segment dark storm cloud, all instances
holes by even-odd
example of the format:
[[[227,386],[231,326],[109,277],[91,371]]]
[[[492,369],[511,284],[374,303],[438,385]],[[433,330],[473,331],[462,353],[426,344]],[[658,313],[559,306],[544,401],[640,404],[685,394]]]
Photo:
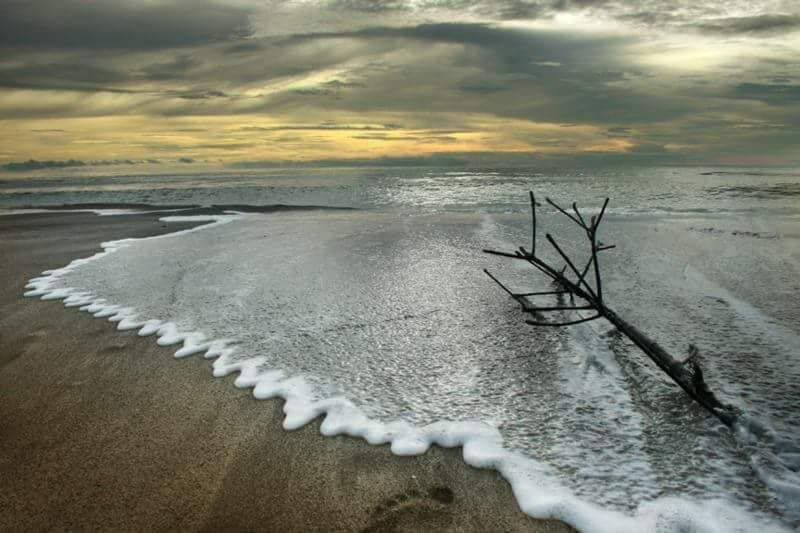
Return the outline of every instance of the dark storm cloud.
[[[468,84],[460,86],[459,90],[464,92],[471,93],[486,94],[499,92],[508,90],[510,87],[493,84],[488,84],[479,82],[474,84]]]
[[[685,100],[656,90],[645,92],[631,90],[629,81],[647,77],[641,68],[626,64],[626,48],[639,43],[636,38],[629,36],[581,34],[496,27],[488,24],[444,23],[401,27],[371,27],[351,32],[303,34],[282,41],[287,45],[345,38],[369,43],[389,41],[408,50],[415,60],[398,69],[378,72],[367,79],[366,86],[355,95],[337,94],[335,104],[331,100],[331,93],[322,89],[304,88],[305,103],[294,102],[291,94],[281,95],[268,104],[265,110],[306,105],[315,97],[343,109],[362,111],[368,108],[387,110],[420,110],[458,112],[487,112],[500,116],[561,123],[568,122],[596,123],[627,121],[637,122],[660,121],[690,113],[693,109]],[[454,45],[442,57],[425,52],[430,42]],[[448,64],[448,69],[442,69],[440,63]],[[408,44],[397,44],[398,39]]]
[[[14,47],[112,49],[148,49],[197,45],[215,41],[242,37],[251,34],[248,19],[249,10],[209,0],[165,0],[155,1],[133,0],[124,1],[110,0],[3,0],[0,4],[0,45]]]
[[[359,82],[345,82],[335,79],[321,84],[316,87],[311,88],[297,89],[291,91],[295,94],[307,96],[338,96],[341,90],[357,88],[363,88],[367,86]]]
[[[723,34],[773,34],[800,30],[800,15],[772,14],[764,14],[755,16],[743,17],[730,17],[713,19],[697,23],[690,26],[705,32],[711,32]]]
[[[311,88],[307,89],[296,89],[291,92],[294,94],[304,96],[328,96],[334,94],[332,91],[324,89],[318,88]]]
[[[202,74],[195,76],[189,71],[203,63],[184,54],[179,54],[167,61],[149,63],[142,66],[130,66],[125,54],[114,53],[110,55],[74,51],[67,55],[62,55],[59,62],[51,58],[52,54],[21,54],[5,63],[0,59],[0,88],[46,91],[65,91],[95,94],[106,93],[138,95],[146,99],[175,99],[189,101],[206,101],[230,97],[224,90],[215,88],[217,82]],[[65,114],[70,114],[69,109],[64,109]]]
[[[86,55],[85,62],[79,64],[80,54],[73,54],[70,62],[41,64],[33,62],[0,68],[0,86],[21,88],[89,91],[134,92],[160,97],[207,103],[236,95],[241,84],[260,83],[291,76],[296,77],[384,52],[403,50],[415,55],[401,69],[375,61],[351,71],[353,76],[324,81],[315,85],[295,87],[273,97],[265,105],[255,98],[239,99],[235,112],[249,112],[312,104],[314,99],[337,100],[337,106],[350,109],[372,104],[392,106],[387,100],[395,93],[414,93],[427,101],[420,104],[425,108],[449,99],[448,107],[471,109],[481,97],[516,89],[523,90],[535,81],[541,90],[553,94],[562,94],[564,89],[577,89],[580,97],[598,92],[589,85],[608,91],[602,85],[626,78],[621,65],[611,64],[616,52],[635,40],[621,37],[592,37],[497,28],[484,24],[460,24],[454,23],[396,27],[371,27],[349,32],[316,33],[248,41],[247,51],[238,52],[234,63],[225,59],[230,56],[227,48],[212,47],[139,66],[124,68],[126,58]],[[462,53],[453,48],[447,68],[429,64],[426,43],[435,42],[463,47]],[[185,107],[174,105],[157,107],[158,113],[172,116],[200,112],[219,113],[231,108]],[[484,102],[490,112],[496,103],[503,107],[517,104],[511,99]],[[397,99],[397,109],[411,108],[419,103]],[[466,102],[452,97],[457,92],[474,96]],[[347,91],[355,91],[364,99],[360,104]],[[553,76],[553,64],[563,65],[557,77]],[[142,86],[143,80],[167,87]],[[347,47],[329,43],[347,39]],[[471,76],[461,72],[472,68]],[[176,89],[175,85],[193,89]]]
[[[346,82],[336,79],[323,83],[323,86],[334,90],[352,88],[361,88],[365,87],[365,84],[358,82]]]
[[[259,51],[263,49],[262,44],[255,40],[243,40],[227,47],[224,49],[224,53],[229,54],[246,54]]]
[[[126,68],[124,58],[87,55],[85,66],[75,68],[76,62],[20,65],[0,69],[0,84],[7,87],[140,93],[147,101],[131,101],[128,109],[166,116],[260,112],[279,113],[326,108],[352,111],[487,113],[496,116],[552,122],[611,123],[661,121],[693,111],[686,101],[658,91],[644,93],[630,90],[626,82],[644,74],[624,61],[626,47],[637,44],[637,37],[582,34],[496,27],[489,24],[443,23],[396,27],[375,26],[352,31],[302,34],[281,38],[250,39],[232,61],[228,46],[213,46]],[[290,76],[297,77],[380,54],[401,52],[402,65],[384,64],[377,60],[349,70],[346,75],[308,86],[294,86],[262,98],[238,95],[243,84],[260,84]],[[80,103],[66,103],[63,111],[49,110],[36,113],[79,114]],[[440,43],[447,46],[432,48],[429,43]]]
[[[731,97],[761,101],[768,104],[775,105],[800,104],[800,85],[781,84],[741,83],[734,87]]]
[[[347,10],[358,11],[369,13],[377,13],[399,11],[405,11],[410,10],[410,4],[405,0],[329,0],[327,4],[331,9],[338,10],[343,9]]]
[[[749,17],[731,16],[732,9],[725,1],[641,0],[333,0],[290,2],[252,0],[229,3],[213,0],[0,0],[0,118],[113,117],[118,125],[135,115],[166,128],[202,116],[226,125],[235,135],[215,138],[214,128],[180,142],[201,149],[236,148],[254,158],[290,153],[269,148],[278,140],[311,150],[321,157],[348,157],[380,152],[394,141],[418,142],[422,154],[426,143],[461,143],[501,150],[554,146],[564,151],[598,150],[586,157],[598,161],[628,157],[639,161],[668,159],[673,146],[725,145],[732,154],[742,147],[791,147],[800,120],[796,41],[771,39],[800,29],[800,15],[795,2],[774,0],[763,10],[755,0]],[[353,160],[347,164],[451,164],[477,161],[476,156],[460,154],[421,159]],[[72,149],[55,153],[52,135],[33,140],[43,151],[12,155],[11,159],[93,158]],[[201,159],[202,153],[184,151],[178,143],[159,145],[171,162],[186,154]],[[752,42],[746,61],[732,60],[719,42],[743,47]],[[252,137],[270,137],[263,151],[246,151]],[[343,139],[377,141],[368,152],[357,152],[364,143],[335,144]],[[709,43],[696,64],[690,58],[701,43]],[[569,122],[580,127],[574,135],[561,129]],[[605,149],[626,151],[626,155],[603,155]],[[445,130],[472,134],[453,138]],[[538,21],[534,24],[506,23],[523,19]],[[257,132],[287,132],[283,135],[261,135]],[[48,128],[39,122],[23,128]],[[350,130],[352,135],[322,134]],[[553,18],[559,12],[577,16]]]
[[[37,89],[88,91],[129,92],[135,92],[134,90],[110,86],[114,84],[130,81],[131,76],[125,72],[86,63],[68,62],[33,63],[9,66],[0,66],[0,87]]]
[[[253,38],[233,45],[219,46],[214,45],[192,52],[194,64],[175,76],[185,82],[198,83],[217,81],[220,89],[228,91],[245,84],[261,84],[268,81],[289,77],[298,78],[372,55],[376,56],[397,48],[396,43],[367,38],[359,39],[349,37],[345,34],[330,34],[326,33],[285,37]],[[336,79],[324,81],[321,88],[336,91],[357,88],[357,80]],[[346,46],[330,42],[335,39],[350,39]]]
[[[407,39],[449,43],[473,44],[484,46],[500,46],[518,43],[524,38],[525,32],[518,30],[510,30],[500,29],[486,23],[429,23],[410,26],[374,26],[346,32],[319,32],[293,35],[283,41],[287,43],[312,40],[351,38],[384,38]]]
[[[628,127],[611,127],[606,130],[605,135],[612,138],[627,138],[632,136],[632,129]]]
[[[205,100],[219,98],[225,98],[229,96],[225,92],[217,90],[209,90],[207,91],[201,91],[189,92],[177,93],[177,96],[182,99],[189,100]]]
[[[575,67],[603,63],[591,71],[592,79],[583,81],[618,81],[624,74],[618,69],[608,69],[609,65],[623,66],[615,57],[624,47],[636,43],[638,39],[631,37],[586,35],[557,32],[501,28],[486,24],[474,23],[441,23],[401,27],[370,27],[351,32],[299,34],[285,40],[283,44],[347,38],[368,41],[379,41],[397,39],[423,43],[432,42],[476,47],[491,54],[486,56],[463,55],[460,59],[461,63],[449,67],[456,67],[466,63],[475,63],[489,70],[503,71],[507,74],[535,75],[545,73],[552,76],[554,66],[572,63]]]
[[[169,76],[160,74],[154,75],[156,68],[149,68],[142,72],[127,70],[116,70],[100,65],[92,65],[88,61],[84,63],[65,62],[57,63],[30,63],[13,66],[0,66],[0,88],[89,92],[94,93],[103,92],[125,94],[137,94],[178,98],[188,100],[197,100],[228,97],[224,91],[213,89],[198,89],[186,90],[134,88],[130,83],[144,81],[178,81],[182,79],[181,70],[177,69]]]
[[[179,54],[169,61],[153,63],[148,65],[141,69],[141,73],[146,79],[154,81],[166,81],[184,78],[190,69],[199,65],[199,61],[185,54]]]
[[[621,47],[634,43],[637,39],[632,37],[587,35],[563,32],[543,31],[503,28],[481,23],[439,23],[399,27],[375,26],[349,32],[313,33],[295,35],[282,41],[284,44],[345,38],[368,40],[402,39],[411,41],[445,43],[479,47],[493,52],[496,59],[506,66],[519,66],[522,72],[553,66],[559,60],[578,60],[589,64],[593,59],[604,58],[608,62]]]

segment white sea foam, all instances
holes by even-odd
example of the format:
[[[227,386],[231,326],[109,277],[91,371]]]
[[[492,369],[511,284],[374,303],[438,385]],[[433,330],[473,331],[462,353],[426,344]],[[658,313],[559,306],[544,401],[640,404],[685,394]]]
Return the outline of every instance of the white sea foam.
[[[765,434],[772,443],[772,449],[753,446],[751,464],[763,482],[772,488],[774,493],[784,500],[785,505],[796,514],[800,514],[800,473],[796,460],[800,455],[800,449],[794,444],[782,441],[773,429],[760,420],[745,417],[740,423],[736,433],[745,444],[757,444]],[[792,371],[796,374],[800,374],[800,362],[792,358],[791,354],[800,353],[800,336],[783,326],[749,303],[738,298],[722,287],[714,283],[688,264],[684,269],[684,275],[688,283],[694,286],[699,293],[712,296],[726,302],[736,313],[738,320],[743,322],[750,331],[757,331],[778,341],[787,357],[769,359],[770,371],[777,375]],[[765,412],[761,418],[770,419]],[[788,450],[781,449],[789,446]]]
[[[667,531],[780,531],[780,525],[765,522],[740,509],[734,502],[723,499],[700,500],[666,496],[646,501],[629,513],[613,510],[585,501],[564,485],[553,468],[544,462],[508,449],[498,428],[479,421],[439,421],[419,426],[402,420],[382,421],[370,416],[344,395],[327,396],[303,375],[269,367],[269,359],[263,356],[237,357],[238,345],[236,339],[212,338],[202,331],[182,329],[178,323],[142,314],[125,302],[110,302],[88,289],[63,286],[63,280],[69,274],[79,274],[80,269],[127,248],[159,239],[173,239],[245,219],[255,215],[228,214],[215,216],[162,218],[167,222],[209,222],[205,225],[171,234],[141,239],[125,239],[101,244],[104,250],[90,257],[76,260],[61,269],[49,270],[28,282],[26,296],[49,300],[62,299],[66,305],[115,322],[120,330],[137,329],[140,336],[156,335],[159,346],[177,346],[176,358],[199,354],[213,360],[213,375],[217,377],[238,373],[234,386],[251,389],[256,399],[281,398],[285,401],[283,427],[288,430],[299,428],[318,417],[324,417],[320,430],[325,436],[346,435],[364,439],[371,444],[389,444],[393,453],[400,455],[416,455],[424,453],[430,446],[461,447],[465,462],[474,467],[496,469],[507,479],[522,510],[533,517],[561,519],[582,531],[614,532]],[[597,347],[590,347],[588,356],[601,358],[602,372],[618,376],[619,371],[605,353],[599,353]],[[598,388],[592,398],[606,393]],[[580,388],[581,384],[576,382],[569,386]],[[581,359],[576,365],[590,364]]]

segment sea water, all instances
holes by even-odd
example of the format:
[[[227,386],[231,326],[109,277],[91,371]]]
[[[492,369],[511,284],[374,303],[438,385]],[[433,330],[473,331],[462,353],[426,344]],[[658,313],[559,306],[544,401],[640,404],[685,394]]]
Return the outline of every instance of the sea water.
[[[253,387],[256,397],[285,397],[289,430],[325,414],[324,434],[346,433],[390,446],[398,454],[422,453],[432,443],[463,446],[467,463],[498,469],[511,483],[521,508],[532,515],[558,517],[584,530],[747,530],[800,525],[800,341],[799,266],[800,176],[787,170],[655,169],[606,173],[417,169],[335,170],[283,175],[100,178],[85,188],[41,179],[22,192],[23,179],[4,189],[3,202],[35,205],[81,201],[223,204],[278,203],[353,206],[357,210],[215,215],[193,230],[152,238],[107,243],[105,252],[31,280],[29,295],[65,299],[65,303],[113,320],[119,327],[157,335],[160,344],[175,344],[178,356],[202,353],[214,358],[215,375],[239,371],[238,386]],[[548,290],[548,283],[530,266],[480,254],[483,248],[510,250],[530,244],[527,190],[584,206],[586,215],[595,214],[605,194],[612,197],[600,239],[618,245],[601,256],[606,303],[680,359],[696,343],[707,383],[720,399],[746,413],[733,432],[695,404],[640,352],[605,323],[594,322],[563,329],[527,327],[517,304],[481,273],[486,267],[517,291]],[[586,258],[586,240],[564,216],[542,206],[538,224],[580,261]],[[554,262],[558,258],[540,234],[537,251]]]

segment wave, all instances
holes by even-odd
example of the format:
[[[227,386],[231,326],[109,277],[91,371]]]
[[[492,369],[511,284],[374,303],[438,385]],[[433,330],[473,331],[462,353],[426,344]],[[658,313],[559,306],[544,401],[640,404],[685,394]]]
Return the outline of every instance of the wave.
[[[584,532],[695,531],[713,532],[726,531],[781,530],[779,525],[762,521],[725,499],[695,500],[670,496],[663,496],[640,504],[632,514],[608,509],[582,499],[563,485],[549,465],[507,449],[498,429],[482,422],[444,420],[421,426],[402,421],[382,422],[368,416],[345,396],[326,396],[302,375],[289,373],[280,368],[264,368],[267,358],[255,356],[240,361],[235,357],[238,347],[235,339],[214,338],[199,330],[183,330],[176,322],[142,315],[133,307],[99,297],[91,291],[67,286],[63,283],[65,276],[128,248],[156,240],[171,239],[232,223],[250,216],[241,212],[215,215],[170,216],[159,219],[165,222],[197,222],[206,224],[174,233],[139,239],[126,239],[102,243],[103,251],[89,257],[76,259],[63,268],[45,271],[27,284],[25,296],[51,300],[63,300],[65,305],[114,322],[118,330],[137,330],[140,336],[156,335],[159,346],[177,346],[175,357],[185,357],[198,354],[213,361],[213,376],[220,377],[237,373],[235,387],[251,389],[256,399],[280,398],[284,400],[284,429],[296,429],[319,417],[325,417],[320,428],[325,436],[344,435],[363,439],[374,445],[388,444],[396,455],[416,455],[424,453],[430,446],[461,447],[464,461],[474,467],[495,469],[509,482],[521,510],[533,517],[559,519]]]

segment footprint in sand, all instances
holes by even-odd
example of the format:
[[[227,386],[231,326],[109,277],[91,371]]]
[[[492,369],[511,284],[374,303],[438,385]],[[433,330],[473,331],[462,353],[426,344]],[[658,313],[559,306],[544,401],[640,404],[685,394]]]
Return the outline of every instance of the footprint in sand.
[[[441,486],[429,488],[425,494],[413,488],[384,501],[375,508],[364,532],[384,532],[440,529],[445,528],[452,523],[453,511],[449,508],[455,498],[453,491],[449,487]]]

